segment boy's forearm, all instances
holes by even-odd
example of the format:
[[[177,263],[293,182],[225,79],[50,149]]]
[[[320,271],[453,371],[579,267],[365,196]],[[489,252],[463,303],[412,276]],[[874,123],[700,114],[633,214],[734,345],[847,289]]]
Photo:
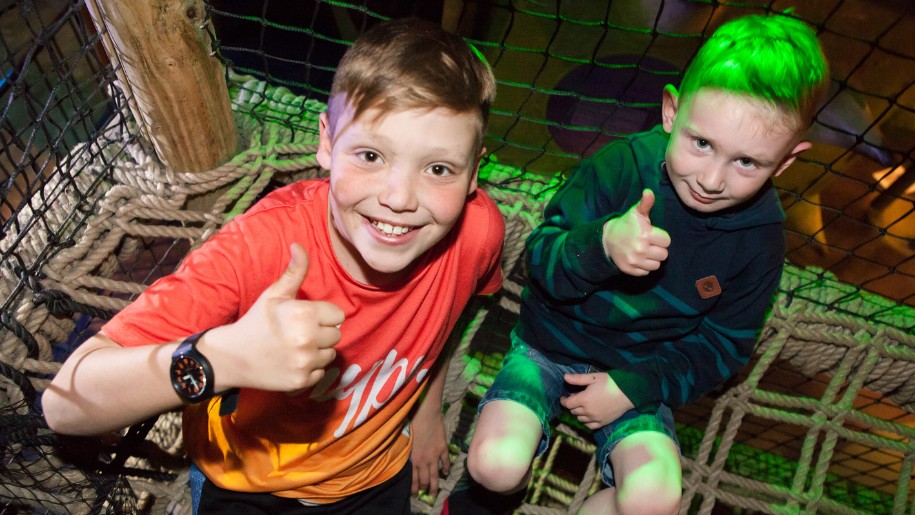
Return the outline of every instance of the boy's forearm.
[[[84,342],[66,361],[42,396],[42,406],[49,426],[57,432],[78,435],[91,435],[120,429],[166,411],[179,407],[182,403],[170,384],[168,370],[176,343],[128,348],[123,348],[103,335],[97,335]]]
[[[529,276],[531,282],[537,283],[541,290],[554,299],[562,301],[582,298],[591,294],[607,279],[619,273],[619,270],[606,254],[603,243],[603,229],[607,221],[623,214],[629,206],[610,196],[600,172],[589,159],[581,163],[570,178],[551,199],[544,211],[544,221],[533,230],[526,243]]]
[[[541,291],[553,299],[562,301],[582,298],[591,294],[608,278],[619,272],[617,268],[604,253],[601,237],[605,220],[600,219],[580,224],[574,228],[552,225],[549,220],[536,229],[528,240],[527,253],[529,280],[538,285]]]
[[[450,353],[441,355],[438,362],[433,368],[433,374],[430,380],[426,391],[418,404],[415,417],[442,416],[442,409],[443,395],[446,379],[448,366],[450,359]]]

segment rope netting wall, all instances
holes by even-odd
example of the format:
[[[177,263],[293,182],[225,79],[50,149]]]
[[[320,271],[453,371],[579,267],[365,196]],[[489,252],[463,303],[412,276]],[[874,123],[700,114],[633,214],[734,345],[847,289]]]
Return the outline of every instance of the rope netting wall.
[[[442,3],[376,2],[312,2],[301,4],[270,0],[244,7],[217,0],[209,4],[220,54],[238,71],[324,101],[336,62],[350,41],[379,18],[412,14],[440,20],[472,41],[491,62],[499,84],[487,145],[499,161],[527,171],[548,176],[567,171],[581,158],[615,137],[647,128],[659,122],[661,90],[666,83],[678,84],[680,73],[705,38],[722,22],[740,15],[794,9],[792,14],[816,26],[831,66],[834,86],[809,136],[816,145],[778,183],[789,219],[790,248],[787,259],[800,266],[815,266],[845,282],[899,301],[915,305],[915,264],[913,260],[915,173],[910,162],[915,140],[915,51],[910,39],[915,27],[915,8],[908,1],[828,0],[793,2],[766,0],[742,1],[695,0],[533,1],[447,1]],[[286,123],[296,124],[296,106],[290,106]]]
[[[98,438],[65,438],[48,430],[41,415],[40,394],[67,354],[155,279],[172,271],[187,251],[276,185],[321,174],[313,158],[316,124],[337,61],[353,38],[380,19],[411,14],[437,20],[473,41],[493,66],[500,87],[486,144],[492,152],[484,168],[484,184],[507,218],[504,289],[476,305],[457,357],[451,362],[445,414],[456,463],[439,498],[422,496],[413,503],[416,512],[437,512],[461,471],[477,399],[493,379],[517,314],[524,237],[538,221],[544,205],[576,161],[618,135],[648,128],[658,121],[660,87],[674,82],[703,39],[723,21],[750,12],[782,11],[791,5],[777,1],[632,0],[605,2],[265,2],[255,5],[216,1],[206,5],[210,24],[202,27],[229,70],[230,93],[243,150],[224,166],[199,174],[179,173],[160,164],[131,117],[81,2],[11,3],[0,11],[4,105],[0,125],[3,182],[0,357],[0,504],[4,510],[63,513],[187,512],[186,467],[177,412]],[[915,47],[910,43],[915,21],[909,1],[818,0],[799,2],[792,14],[817,25],[833,69],[835,88],[810,135],[816,146],[777,183],[789,218],[789,263],[755,359],[742,376],[676,414],[684,459],[684,511],[708,513],[721,509],[778,513],[905,513],[913,511],[912,466],[915,455],[915,261],[915,200],[911,162],[915,129]],[[571,419],[561,419],[551,448],[539,462],[522,513],[572,513],[597,485],[588,432]]]

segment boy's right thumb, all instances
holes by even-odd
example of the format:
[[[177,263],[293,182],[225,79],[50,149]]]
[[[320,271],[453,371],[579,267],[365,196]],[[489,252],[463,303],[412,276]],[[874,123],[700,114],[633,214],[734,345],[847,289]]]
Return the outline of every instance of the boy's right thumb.
[[[289,263],[286,269],[280,277],[274,284],[272,288],[275,295],[283,296],[294,298],[298,291],[307,274],[309,264],[308,255],[302,246],[297,243],[293,243],[290,247],[290,258]]]

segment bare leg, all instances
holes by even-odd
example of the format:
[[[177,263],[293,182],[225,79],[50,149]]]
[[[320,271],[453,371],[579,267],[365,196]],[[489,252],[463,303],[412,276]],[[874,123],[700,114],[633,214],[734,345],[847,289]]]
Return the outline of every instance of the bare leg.
[[[597,492],[587,499],[586,499],[577,515],[616,515],[618,512],[616,504],[616,488],[612,487],[608,487]]]
[[[525,487],[530,477],[530,467],[542,434],[541,424],[536,415],[527,408],[515,402],[506,400],[496,400],[488,403],[483,407],[473,435],[468,453],[467,468],[472,478],[481,485],[494,492],[507,494],[515,492]]]
[[[627,436],[612,450],[611,457],[617,488],[608,488],[600,491],[586,500],[579,513],[589,515],[630,515],[674,514],[678,512],[682,493],[682,475],[679,453],[673,441],[661,432],[644,431]]]

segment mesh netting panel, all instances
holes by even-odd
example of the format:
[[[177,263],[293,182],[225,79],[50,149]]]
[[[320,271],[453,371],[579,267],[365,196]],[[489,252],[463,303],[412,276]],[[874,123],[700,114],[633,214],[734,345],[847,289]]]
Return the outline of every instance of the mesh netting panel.
[[[475,44],[492,64],[499,86],[486,145],[500,161],[525,171],[549,176],[566,172],[580,159],[618,136],[649,128],[660,121],[660,95],[664,84],[678,84],[680,74],[703,41],[722,22],[744,14],[782,11],[794,5],[779,1],[644,0],[565,2],[521,2],[469,1],[426,4],[371,2],[287,2],[269,0],[240,9],[232,2],[211,2],[210,11],[222,57],[237,70],[324,102],[336,62],[356,35],[382,18],[411,14],[440,21]],[[915,233],[915,174],[910,163],[915,132],[915,50],[910,41],[915,22],[910,3],[903,1],[825,0],[796,3],[792,14],[816,26],[833,74],[833,85],[809,135],[816,146],[776,181],[788,215],[789,261],[802,267],[818,267],[820,277],[836,276],[844,282],[904,303],[915,304],[915,263],[912,258]],[[295,124],[297,106],[289,106],[287,123]]]
[[[474,305],[459,356],[451,362],[445,416],[455,460],[440,497],[421,496],[413,502],[417,512],[436,512],[461,472],[477,401],[501,365],[524,279],[519,265],[525,236],[538,222],[545,203],[577,161],[613,138],[657,124],[661,87],[674,83],[703,40],[722,22],[742,14],[781,11],[791,6],[783,1],[644,0],[523,2],[359,2],[317,1],[209,2],[206,39],[227,66],[231,96],[243,150],[228,163],[202,174],[179,174],[161,165],[133,121],[81,1],[42,2],[9,2],[0,8],[0,96],[0,162],[2,239],[0,243],[0,436],[0,503],[4,512],[99,513],[176,512],[189,509],[179,416],[175,412],[99,438],[65,438],[48,430],[41,413],[40,395],[66,355],[154,280],[172,271],[189,250],[276,185],[321,174],[313,157],[317,114],[322,111],[336,63],[351,41],[378,20],[410,14],[442,22],[477,46],[493,66],[499,88],[486,145],[490,151],[481,177],[506,218],[505,287],[498,295]],[[915,130],[915,18],[909,1],[819,0],[797,3],[793,14],[817,26],[834,74],[833,88],[810,134],[814,147],[776,182],[788,215],[789,263],[756,356],[741,376],[676,415],[684,462],[684,511],[911,513],[915,426],[915,264],[913,260],[915,178],[911,163]],[[588,432],[568,416],[557,421],[552,447],[537,463],[523,513],[567,513],[599,486]]]

